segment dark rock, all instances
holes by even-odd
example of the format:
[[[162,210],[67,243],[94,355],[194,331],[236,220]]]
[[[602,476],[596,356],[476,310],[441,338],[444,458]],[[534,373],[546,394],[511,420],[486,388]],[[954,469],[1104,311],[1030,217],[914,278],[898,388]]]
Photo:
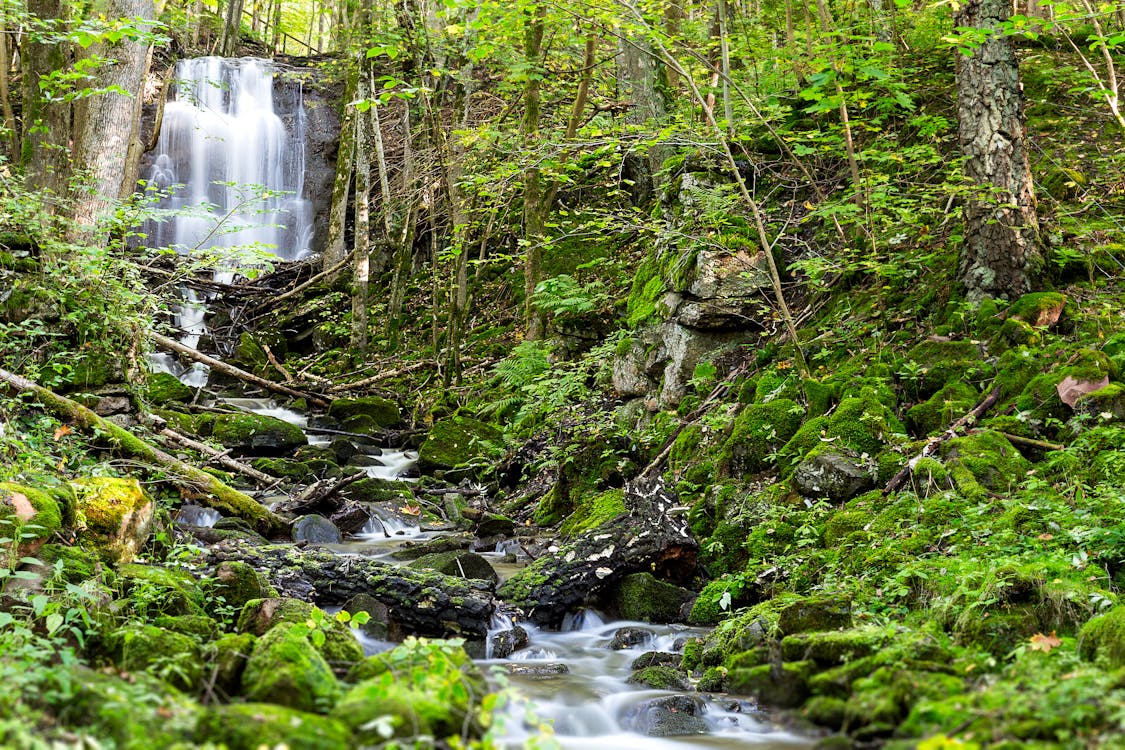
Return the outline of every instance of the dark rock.
[[[852,624],[851,605],[848,600],[835,597],[827,596],[823,597],[808,597],[789,604],[780,610],[778,620],[778,628],[785,635],[810,631],[823,631],[849,628]]]
[[[350,484],[342,489],[340,494],[347,499],[363,503],[404,503],[413,501],[414,497],[412,491],[407,483],[379,478],[366,478]]]
[[[366,509],[354,501],[346,501],[343,505],[332,513],[329,520],[336,526],[342,534],[351,535],[359,533],[368,523],[370,516]]]
[[[414,560],[430,554],[470,549],[474,539],[470,536],[463,534],[451,534],[420,542],[406,541],[399,548],[392,553],[392,557],[397,560]]]
[[[707,733],[707,726],[701,717],[704,709],[703,702],[698,698],[686,696],[668,696],[653,699],[641,703],[626,713],[622,720],[622,724],[632,731],[649,736],[658,737],[686,736]]]
[[[504,665],[509,675],[532,679],[549,679],[570,673],[569,667],[565,664],[557,663],[516,662]]]
[[[341,609],[353,615],[359,612],[366,612],[370,617],[368,622],[359,627],[366,636],[380,640],[387,640],[392,634],[393,629],[390,625],[391,619],[389,610],[386,605],[369,595],[360,593],[345,601]]]
[[[292,537],[294,542],[306,542],[314,544],[337,544],[341,542],[341,533],[330,520],[318,515],[304,515],[294,521],[292,529]]]
[[[270,416],[258,414],[243,414],[220,414],[216,416],[212,430],[212,438],[235,452],[280,455],[307,444],[307,439],[301,429],[292,424]]]
[[[634,660],[630,665],[630,670],[638,670],[654,666],[663,666],[678,667],[681,662],[681,656],[678,654],[663,652],[647,652]]]
[[[128,398],[123,396],[106,396],[98,399],[94,407],[94,412],[101,416],[107,416],[129,412],[131,408],[131,404]]]
[[[490,642],[492,653],[492,658],[501,659],[508,658],[513,652],[526,647],[529,643],[529,636],[526,630],[518,624],[509,629],[492,634]]]
[[[249,601],[274,595],[265,578],[245,562],[233,560],[221,563],[215,568],[211,590],[214,595],[222,597],[227,605],[240,609]]]
[[[481,579],[489,581],[495,584],[499,582],[499,576],[488,562],[481,556],[471,552],[460,550],[456,550],[448,552],[440,552],[423,555],[409,564],[410,568],[435,570],[449,576],[453,576],[470,579]]]
[[[619,614],[623,619],[648,622],[665,623],[681,621],[680,615],[684,605],[695,598],[695,594],[683,588],[660,581],[648,573],[642,572],[623,577],[608,593],[608,601],[611,610]]]
[[[609,643],[608,648],[614,650],[623,650],[646,644],[652,641],[656,635],[653,632],[642,628],[632,627],[624,627],[618,629]]]
[[[795,708],[803,704],[810,694],[807,680],[811,662],[786,663],[779,667],[771,664],[765,664],[749,668],[737,668],[729,671],[727,681],[729,691],[736,694],[752,696],[763,704],[784,708]]]
[[[336,419],[347,425],[350,420],[359,417],[366,418],[375,429],[393,426],[401,420],[399,409],[395,403],[387,399],[376,396],[336,399],[330,404],[328,412],[329,417]]]
[[[686,675],[682,670],[669,666],[649,666],[636,671],[626,680],[630,684],[643,685],[654,689],[665,690],[686,691],[692,687]]]
[[[489,513],[485,515],[476,525],[474,530],[477,536],[481,538],[512,535],[515,527],[515,522],[511,519],[501,515]]]
[[[809,452],[795,468],[792,478],[794,488],[802,495],[813,498],[826,497],[835,502],[846,501],[874,487],[876,470],[873,460],[845,447],[827,447]]]

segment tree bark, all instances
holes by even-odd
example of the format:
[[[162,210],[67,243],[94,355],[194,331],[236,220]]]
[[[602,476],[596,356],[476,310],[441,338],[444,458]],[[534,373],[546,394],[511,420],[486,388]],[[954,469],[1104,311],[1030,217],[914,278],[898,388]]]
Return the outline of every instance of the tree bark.
[[[533,163],[524,173],[524,204],[523,217],[526,260],[524,264],[526,339],[537,340],[544,336],[545,320],[533,303],[534,291],[542,277],[542,247],[547,211],[541,172],[537,164]],[[524,49],[528,77],[524,91],[525,114],[522,127],[525,143],[530,147],[538,140],[541,106],[541,59],[546,17],[546,5],[541,2],[529,9],[525,22]]]
[[[30,189],[43,191],[57,199],[64,195],[69,181],[70,169],[69,152],[72,124],[72,103],[58,99],[48,101],[40,86],[41,81],[53,71],[65,69],[71,60],[69,45],[61,44],[35,33],[29,33],[21,49],[22,81],[22,109],[21,162],[24,167],[26,183]],[[56,19],[63,22],[68,18],[66,3],[61,0],[28,0],[27,6],[29,14],[40,19]]]
[[[154,467],[165,469],[172,475],[171,479],[188,497],[210,507],[246,520],[258,532],[267,536],[287,534],[289,523],[248,496],[226,485],[213,476],[154,447],[121,427],[98,416],[94,412],[78,403],[54,393],[25,378],[0,369],[0,384],[5,390],[31,394],[49,411],[59,417],[76,423],[116,449],[141,460]]]
[[[101,216],[119,200],[133,191],[136,183],[124,184],[130,173],[136,173],[128,167],[130,156],[139,163],[140,153],[140,97],[149,59],[149,45],[146,41],[124,39],[116,43],[95,43],[81,54],[87,60],[103,59],[98,68],[97,86],[118,89],[129,94],[110,91],[80,98],[74,106],[73,170],[84,182],[75,187],[70,214],[74,221],[69,225],[68,234],[72,240],[92,239]],[[105,0],[98,9],[108,18],[151,18],[156,14],[151,0]]]
[[[244,561],[263,573],[281,594],[323,605],[340,605],[356,594],[368,594],[387,606],[397,630],[405,634],[435,637],[465,636],[475,639],[485,639],[495,606],[490,582],[447,576],[440,573],[394,566],[357,556],[341,556],[329,551],[296,548],[291,545],[256,546],[232,540],[217,544],[208,550],[208,557],[216,563],[231,560]]]
[[[954,17],[954,26],[975,28],[989,33],[984,42],[969,56],[958,54],[957,65],[959,140],[965,158],[964,173],[974,190],[964,205],[964,237],[958,274],[970,302],[989,297],[1015,298],[1029,291],[1041,264],[1036,208],[1027,152],[1023,103],[1017,59],[1012,43],[999,27],[1012,15],[1009,0],[966,0]]]
[[[368,140],[369,118],[367,111],[357,111],[354,116],[355,130],[355,216],[351,299],[352,305],[351,349],[364,358],[368,347],[368,300],[370,269],[370,206],[371,166]],[[361,69],[357,89],[357,99],[365,99],[368,95],[368,84],[366,70]]]
[[[2,111],[4,128],[8,131],[8,154],[10,163],[15,163],[18,159],[18,132],[10,95],[10,69],[12,60],[8,43],[8,33],[7,24],[0,19],[0,107]]]

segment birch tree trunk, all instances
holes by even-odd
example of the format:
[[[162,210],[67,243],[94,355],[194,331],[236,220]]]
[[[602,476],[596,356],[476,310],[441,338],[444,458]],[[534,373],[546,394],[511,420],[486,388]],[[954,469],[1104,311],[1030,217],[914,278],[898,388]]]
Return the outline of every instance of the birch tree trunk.
[[[351,348],[362,356],[366,354],[368,343],[368,309],[370,262],[370,203],[371,169],[368,139],[369,117],[367,111],[360,111],[355,114],[355,151],[356,157],[354,251],[354,262],[352,284],[352,321]],[[360,70],[357,93],[359,99],[365,99],[369,94],[366,71]]]
[[[965,158],[964,173],[976,191],[966,199],[964,210],[964,239],[958,275],[971,302],[988,297],[1014,298],[1028,291],[1041,262],[1035,201],[1027,153],[1023,104],[1017,59],[1012,44],[999,28],[1012,14],[1009,0],[967,0],[955,15],[954,25],[984,30],[991,33],[971,56],[957,55],[959,141]]]

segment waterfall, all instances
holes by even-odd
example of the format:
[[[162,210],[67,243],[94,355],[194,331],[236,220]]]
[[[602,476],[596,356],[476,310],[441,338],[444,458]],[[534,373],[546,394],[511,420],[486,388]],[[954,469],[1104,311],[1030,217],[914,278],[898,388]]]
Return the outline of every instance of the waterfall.
[[[174,96],[165,104],[160,136],[147,177],[149,187],[170,192],[157,206],[168,211],[171,218],[147,225],[149,247],[171,247],[182,253],[208,253],[220,272],[247,268],[247,250],[267,251],[285,260],[295,260],[309,254],[312,235],[312,207],[303,196],[305,164],[305,115],[299,92],[288,128],[274,107],[274,71],[268,60],[207,57],[179,61],[176,68]]]

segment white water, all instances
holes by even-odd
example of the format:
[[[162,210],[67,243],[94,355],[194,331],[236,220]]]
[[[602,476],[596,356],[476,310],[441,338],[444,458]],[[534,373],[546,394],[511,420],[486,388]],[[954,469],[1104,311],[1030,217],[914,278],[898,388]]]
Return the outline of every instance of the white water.
[[[308,255],[312,236],[312,204],[303,197],[305,164],[305,120],[303,104],[299,101],[289,129],[274,109],[273,71],[269,62],[250,58],[234,59],[207,57],[179,61],[176,70],[174,98],[166,103],[156,154],[147,178],[151,188],[170,192],[157,206],[175,213],[168,221],[148,225],[150,247],[171,247],[182,253],[209,252],[220,276],[246,267],[245,250],[265,251],[288,261]]]

